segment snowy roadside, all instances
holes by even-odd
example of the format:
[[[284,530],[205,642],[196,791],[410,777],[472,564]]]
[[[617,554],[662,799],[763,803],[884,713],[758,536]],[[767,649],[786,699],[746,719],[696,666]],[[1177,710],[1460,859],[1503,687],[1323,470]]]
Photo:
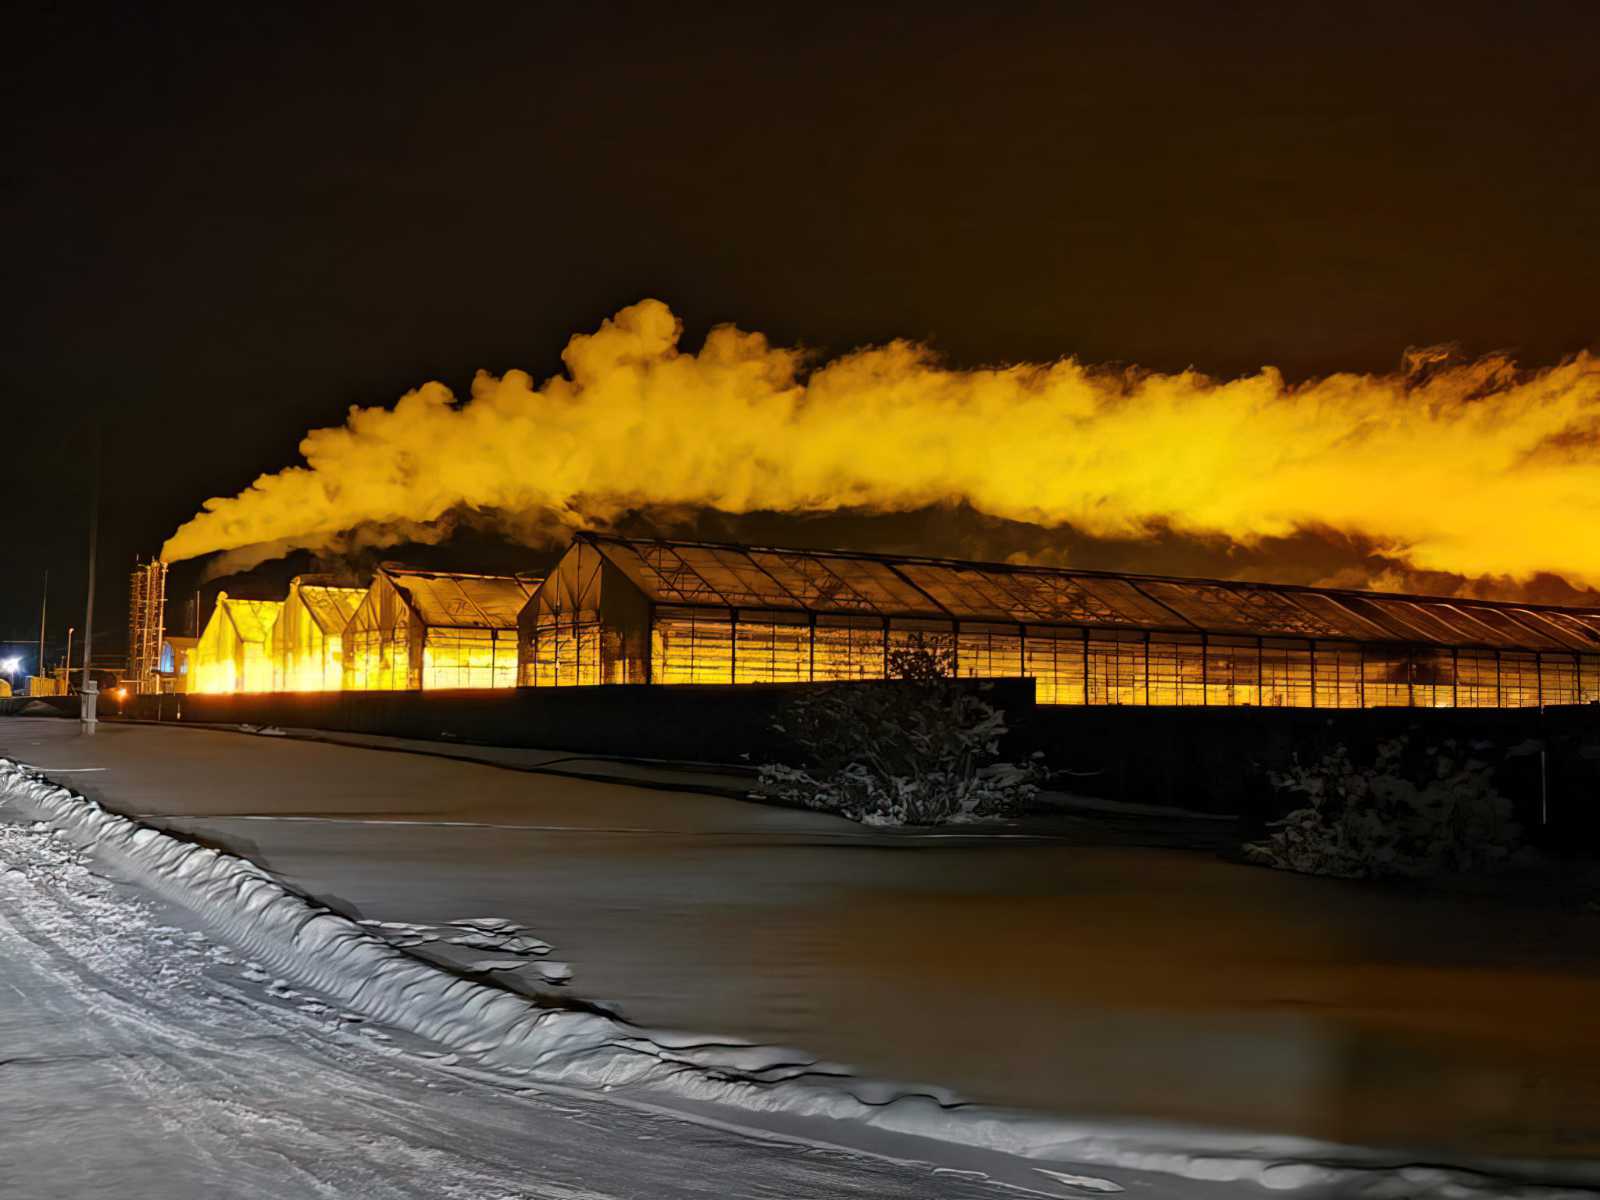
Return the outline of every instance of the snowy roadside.
[[[953,1175],[924,1162],[900,1162],[769,1137],[757,1139],[559,1089],[480,1078],[452,1067],[442,1048],[377,1025],[270,974],[203,930],[195,914],[153,896],[44,822],[19,821],[14,805],[0,804],[0,1189],[7,1200],[220,1200],[293,1200],[304,1197],[416,1200],[706,1200],[734,1196],[839,1197],[854,1200],[975,1200],[995,1193],[982,1174]]]
[[[900,1134],[1021,1157],[1031,1165],[1036,1185],[1059,1195],[1119,1189],[1133,1176],[1187,1181],[1176,1195],[1209,1195],[1216,1184],[1254,1183],[1266,1189],[1379,1196],[1516,1195],[1505,1181],[1445,1169],[1392,1170],[1392,1157],[1301,1140],[1191,1130],[1096,1126],[955,1103],[953,1098],[907,1093],[849,1078],[794,1051],[636,1028],[600,1014],[537,1008],[518,996],[440,971],[336,914],[313,907],[247,860],[185,843],[107,811],[7,762],[0,762],[0,802],[14,814],[46,822],[74,846],[138,880],[284,982],[281,989],[312,988],[320,1004],[430,1043],[457,1065],[502,1079],[609,1092],[612,1097],[747,1125],[757,1123],[835,1145]],[[1550,1196],[1560,1193],[1527,1186],[1520,1194]]]

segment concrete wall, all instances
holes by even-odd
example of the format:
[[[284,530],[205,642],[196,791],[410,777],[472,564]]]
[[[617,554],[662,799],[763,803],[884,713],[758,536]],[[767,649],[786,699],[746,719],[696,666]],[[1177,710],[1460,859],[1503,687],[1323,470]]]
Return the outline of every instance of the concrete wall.
[[[1498,786],[1518,803],[1520,817],[1531,826],[1547,815],[1550,829],[1565,829],[1600,847],[1600,705],[1536,709],[1402,709],[1318,710],[1283,708],[1078,708],[1041,706],[1011,715],[1016,747],[1044,749],[1053,767],[1093,773],[1072,778],[1070,790],[1116,799],[1165,804],[1213,812],[1240,812],[1259,821],[1277,814],[1278,803],[1266,775],[1298,763],[1313,763],[1342,743],[1358,762],[1371,762],[1380,742],[1404,735],[1415,750],[1450,742],[1495,766]]]
[[[1380,741],[1406,734],[1417,748],[1453,740],[1496,765],[1499,781],[1530,826],[1547,816],[1549,836],[1570,836],[1600,848],[1600,705],[1544,709],[1367,709],[1070,707],[1033,705],[1031,680],[997,680],[987,695],[1007,712],[1011,730],[1002,749],[1014,757],[1041,750],[1052,767],[1074,772],[1057,786],[1087,795],[1212,812],[1242,812],[1261,821],[1273,814],[1275,800],[1266,775],[1298,762],[1313,762],[1342,742],[1358,760],[1370,760]],[[612,686],[492,691],[148,696],[129,698],[124,713],[146,719],[263,724],[553,749],[615,756],[737,763],[792,760],[796,749],[771,728],[783,704],[808,685],[674,686]]]
[[[781,708],[808,685],[675,686],[615,685],[546,689],[145,696],[129,699],[126,716],[152,720],[265,724],[634,757],[733,763],[792,757],[793,748],[771,728]],[[1032,708],[1032,680],[996,680],[992,694],[1007,710]]]

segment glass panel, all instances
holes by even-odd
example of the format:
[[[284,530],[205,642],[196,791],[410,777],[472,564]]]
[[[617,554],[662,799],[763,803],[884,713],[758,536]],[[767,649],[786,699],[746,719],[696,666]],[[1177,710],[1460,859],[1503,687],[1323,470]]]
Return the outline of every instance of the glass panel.
[[[854,587],[839,574],[830,568],[826,559],[800,553],[756,550],[749,553],[751,561],[775,579],[785,592],[792,596],[803,606],[814,611],[839,611],[883,614],[887,611],[876,601]]]
[[[919,647],[935,653],[948,652],[954,648],[954,624],[948,621],[942,622],[905,619],[897,619],[891,622],[888,634],[888,649],[891,654]]]
[[[1548,705],[1571,705],[1579,702],[1578,662],[1575,655],[1561,653],[1544,653],[1539,658],[1541,703]]]
[[[341,634],[365,596],[365,589],[320,585],[305,585],[297,590],[308,610],[324,632],[331,634]]]
[[[1383,638],[1410,643],[1422,642],[1430,640],[1420,627],[1407,619],[1404,611],[1375,602],[1375,598],[1341,595],[1338,602],[1379,630]]]
[[[344,689],[358,691],[373,690],[376,686],[375,682],[378,652],[377,645],[379,638],[377,631],[366,628],[353,628],[346,636],[344,668],[345,672]]]
[[[997,588],[981,571],[923,563],[898,564],[898,570],[953,615],[996,621],[1020,618],[1015,601],[1002,589]]]
[[[991,625],[963,623],[959,629],[956,648],[958,674],[964,677],[987,678],[1016,678],[1023,676],[1022,661],[1023,641],[1020,628],[1013,625]]]
[[[1500,707],[1533,707],[1539,704],[1539,682],[1538,655],[1531,653],[1504,651],[1500,653]]]
[[[669,546],[650,542],[632,543],[608,539],[598,543],[608,557],[652,600],[674,603],[700,603],[728,607],[728,602]]]
[[[1408,707],[1411,703],[1410,670],[1410,654],[1406,648],[1371,646],[1363,648],[1363,699],[1366,707]]]
[[[1146,647],[1142,638],[1138,640],[1112,639],[1091,634],[1087,644],[1087,681],[1088,703],[1099,705],[1145,705],[1148,701]]]
[[[734,682],[741,683],[802,682],[811,679],[811,634],[809,622],[803,614],[774,614],[768,618],[749,620],[741,617],[735,627]]]
[[[1388,630],[1362,617],[1347,604],[1343,596],[1334,596],[1310,592],[1295,592],[1290,595],[1296,605],[1312,614],[1334,632],[1331,636],[1341,639],[1360,640],[1383,639],[1391,634]]]
[[[1036,680],[1036,702],[1042,704],[1082,704],[1086,703],[1085,686],[1085,647],[1083,631],[1028,627],[1025,632],[1024,652],[1024,674]]]
[[[424,689],[480,689],[513,687],[516,683],[515,637],[505,630],[454,628],[427,630],[424,639],[421,683]]]
[[[486,623],[491,627],[499,629],[515,628],[519,614],[532,592],[532,586],[513,577],[461,577],[452,581],[460,592],[470,603],[473,611],[483,615],[469,623],[480,625]]]
[[[652,627],[652,677],[658,683],[728,683],[732,682],[733,630],[731,614],[724,612],[687,610],[669,611],[658,611]]]
[[[1310,643],[1278,642],[1268,640],[1263,642],[1261,652],[1262,680],[1261,703],[1266,706],[1285,707],[1309,707],[1313,704],[1312,685],[1312,656]]]
[[[1553,627],[1552,636],[1560,636],[1565,644],[1579,650],[1593,652],[1600,651],[1600,629],[1591,629],[1575,614],[1541,609],[1537,615],[1545,626]]]
[[[601,624],[596,621],[556,622],[538,626],[533,630],[530,660],[524,667],[523,683],[527,686],[548,687],[595,685],[601,682],[600,665]]]
[[[404,690],[411,686],[409,667],[409,620],[401,619],[391,628],[352,627],[347,640],[345,668],[347,688],[351,690]]]
[[[1586,655],[1580,655],[1579,674],[1579,701],[1586,704],[1600,703],[1600,655]]]
[[[1483,639],[1504,646],[1557,649],[1563,648],[1560,642],[1518,622],[1502,611],[1484,606],[1471,606],[1457,603],[1450,605],[1481,625],[1490,628],[1493,637]]]
[[[1205,680],[1207,705],[1216,706],[1258,705],[1260,701],[1260,680],[1261,660],[1259,647],[1253,639],[1210,638],[1205,645]]]
[[[886,636],[883,622],[824,616],[818,618],[814,631],[813,662],[813,680],[820,681],[884,678]]]
[[[1418,707],[1452,707],[1456,705],[1455,690],[1455,651],[1444,648],[1417,648],[1411,654],[1411,703]]]
[[[1030,577],[1059,609],[1053,618],[1076,624],[1116,626],[1134,626],[1163,629],[1186,628],[1184,619],[1156,602],[1126,580],[1086,576],[1069,577],[1042,575]]]
[[[1204,703],[1204,655],[1200,637],[1170,634],[1152,636],[1148,646],[1149,696],[1151,705],[1200,705]]]
[[[865,559],[830,557],[827,561],[829,567],[856,592],[868,598],[885,614],[914,614],[943,615],[937,604],[884,563]]]
[[[1442,604],[1432,605],[1407,601],[1385,600],[1374,602],[1410,627],[1419,631],[1422,640],[1436,645],[1445,646],[1480,643],[1488,640],[1483,630],[1462,618],[1461,614]]]
[[[794,609],[802,607],[801,603],[778,582],[742,552],[720,548],[704,547],[681,547],[678,553],[685,563],[719,593],[725,602],[738,606],[777,609]]]
[[[1561,614],[1569,621],[1581,625],[1592,633],[1596,643],[1600,643],[1600,612],[1578,611],[1572,611]]]
[[[1456,652],[1455,661],[1456,686],[1455,691],[1455,702],[1458,707],[1498,707],[1499,700],[1498,660],[1494,651],[1463,649]]]
[[[1362,653],[1360,647],[1319,642],[1314,646],[1315,690],[1315,706],[1325,708],[1358,708],[1362,706]]]
[[[271,637],[273,626],[283,607],[282,602],[237,599],[219,593],[213,614],[193,653],[193,669],[188,691],[200,693],[271,692],[275,688],[276,658],[272,652]]]
[[[390,569],[386,572],[390,580],[405,594],[425,625],[456,628],[512,628],[533,589],[528,584],[512,576],[487,576],[433,572],[409,572]]]
[[[1344,630],[1330,625],[1315,613],[1295,604],[1280,593],[1264,589],[1217,584],[1140,580],[1139,589],[1177,611],[1197,627],[1208,631],[1289,633],[1311,636],[1338,636]]]
[[[1455,605],[1444,602],[1417,602],[1411,607],[1424,611],[1449,628],[1451,638],[1456,645],[1510,645],[1504,632],[1479,620]]]

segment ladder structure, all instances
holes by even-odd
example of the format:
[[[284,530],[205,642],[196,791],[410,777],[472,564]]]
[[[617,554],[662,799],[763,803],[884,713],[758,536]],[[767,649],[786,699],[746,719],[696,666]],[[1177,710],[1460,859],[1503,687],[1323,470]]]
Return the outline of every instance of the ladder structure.
[[[166,564],[157,559],[136,566],[130,577],[128,681],[138,693],[154,693],[161,690],[158,672],[164,631],[164,615]]]

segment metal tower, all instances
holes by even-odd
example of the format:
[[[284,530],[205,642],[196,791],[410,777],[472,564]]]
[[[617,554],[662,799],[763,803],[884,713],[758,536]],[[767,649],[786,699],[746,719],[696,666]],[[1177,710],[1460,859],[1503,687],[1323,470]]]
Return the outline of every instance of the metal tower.
[[[158,559],[136,566],[130,577],[128,678],[138,693],[153,693],[161,690],[158,674],[164,629],[164,613],[166,564]]]

